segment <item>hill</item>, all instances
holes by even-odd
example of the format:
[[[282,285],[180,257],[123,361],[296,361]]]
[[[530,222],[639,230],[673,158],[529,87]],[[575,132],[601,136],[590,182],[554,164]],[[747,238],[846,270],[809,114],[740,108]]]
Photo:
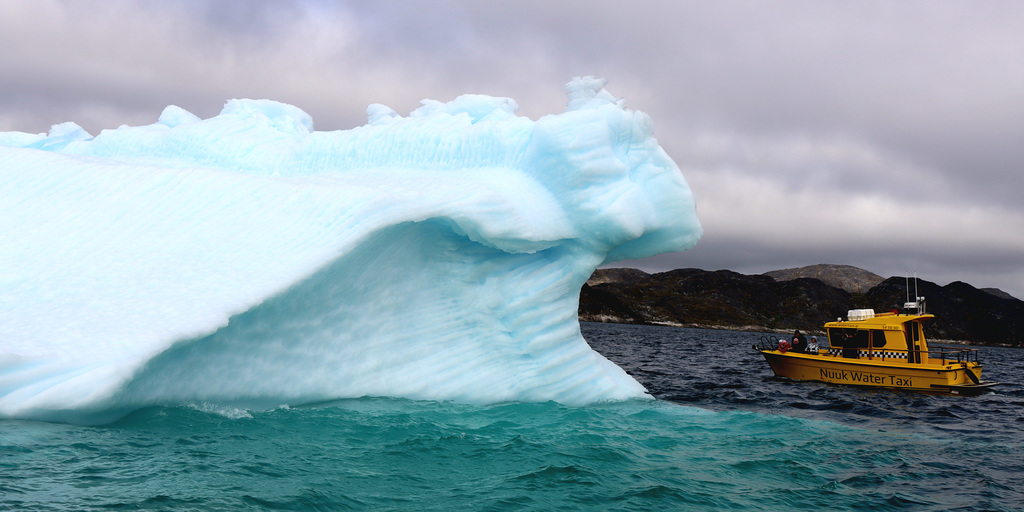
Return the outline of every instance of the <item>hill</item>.
[[[873,287],[884,281],[883,277],[868,271],[848,265],[819,264],[805,267],[770,271],[763,274],[773,278],[777,281],[787,281],[800,278],[812,278],[817,279],[833,287],[845,290],[851,293],[865,293]]]
[[[679,269],[652,275],[635,269],[598,269],[581,291],[579,314],[582,321],[672,325],[764,331],[787,331],[796,329],[820,333],[823,323],[846,315],[849,309],[870,308],[883,312],[900,307],[906,300],[906,278],[901,276],[883,279],[863,292],[854,292],[813,277],[799,277],[801,268],[756,275],[746,275],[726,270]],[[1011,297],[1006,298],[961,282],[942,286],[918,279],[918,294],[926,297],[928,312],[936,315],[935,321],[928,326],[931,338],[995,345],[1024,346],[1024,302]],[[806,268],[838,284],[860,291],[873,274],[853,267],[823,265]],[[849,271],[848,279],[836,274]],[[797,276],[787,280],[780,277]]]

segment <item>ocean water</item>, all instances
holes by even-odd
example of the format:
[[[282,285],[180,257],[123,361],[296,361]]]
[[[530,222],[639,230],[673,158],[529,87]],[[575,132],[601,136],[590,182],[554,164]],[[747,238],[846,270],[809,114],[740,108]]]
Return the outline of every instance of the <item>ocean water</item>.
[[[992,393],[976,397],[937,396],[775,380],[764,360],[750,348],[759,335],[740,332],[586,323],[581,327],[589,343],[643,383],[656,399],[568,407],[553,403],[510,403],[485,406],[372,397],[251,411],[204,403],[141,410],[100,427],[0,419],[0,510],[501,510],[936,510],[1024,510],[1024,351],[982,347],[985,379],[1005,382]]]

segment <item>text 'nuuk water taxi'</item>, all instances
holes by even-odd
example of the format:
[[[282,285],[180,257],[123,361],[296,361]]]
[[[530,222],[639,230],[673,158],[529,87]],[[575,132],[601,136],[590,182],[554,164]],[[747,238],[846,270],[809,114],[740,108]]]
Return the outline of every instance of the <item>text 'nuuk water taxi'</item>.
[[[929,347],[922,328],[922,322],[935,317],[925,312],[924,297],[917,297],[917,301],[904,304],[905,314],[895,311],[877,314],[871,309],[850,310],[846,321],[839,320],[825,324],[829,347],[819,350],[792,349],[788,341],[765,335],[753,348],[762,353],[776,376],[797,380],[902,389],[940,393],[977,395],[998,383],[981,381],[981,367],[977,349],[953,347]]]

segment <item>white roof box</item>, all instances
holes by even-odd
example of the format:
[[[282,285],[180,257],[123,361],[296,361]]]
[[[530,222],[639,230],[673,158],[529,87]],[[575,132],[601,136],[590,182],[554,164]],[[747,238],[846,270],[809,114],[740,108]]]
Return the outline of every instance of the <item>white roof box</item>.
[[[848,311],[848,321],[858,321],[867,319],[874,318],[875,314],[874,309],[856,309]]]

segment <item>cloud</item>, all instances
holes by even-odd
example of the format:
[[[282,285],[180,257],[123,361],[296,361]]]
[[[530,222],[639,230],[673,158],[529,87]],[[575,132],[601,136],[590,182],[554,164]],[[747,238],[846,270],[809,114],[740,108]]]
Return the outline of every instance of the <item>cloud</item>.
[[[406,106],[414,107],[419,99],[411,85],[415,69],[365,53],[360,25],[343,12],[306,3],[247,3],[245,10],[224,2],[172,3],[112,1],[95,4],[72,2],[4,3],[0,10],[0,48],[19,48],[2,54],[0,61],[5,77],[0,84],[3,97],[16,99],[0,104],[6,114],[20,121],[27,117],[21,113],[43,111],[32,130],[41,131],[74,115],[74,120],[94,132],[101,128],[152,122],[166,104],[175,104],[206,118],[216,114],[227,99],[238,97],[270,98],[295,104],[314,113],[329,126],[345,123],[350,127],[365,122],[365,106],[399,94],[407,97]],[[1,126],[7,130],[25,127]]]
[[[534,118],[563,110],[566,100],[560,86],[574,76],[591,74],[608,78],[611,91],[652,116],[659,141],[680,165],[695,190],[706,236],[694,251],[651,261],[685,265],[767,270],[822,262],[849,263],[880,273],[930,268],[934,282],[974,279],[970,284],[1001,287],[1024,298],[1024,251],[1021,247],[1024,182],[1019,176],[1024,156],[1024,65],[1023,3],[989,2],[655,1],[504,1],[387,1],[344,3],[312,0],[235,2],[215,0],[176,2],[113,0],[98,2],[40,0],[0,3],[0,130],[45,131],[53,124],[73,120],[95,134],[102,128],[153,123],[165,105],[175,104],[202,117],[214,116],[230,97],[268,98],[294,104],[312,114],[318,130],[348,128],[365,123],[365,106],[380,102],[406,114],[426,98],[447,101],[464,92],[514,97],[524,115]]]

